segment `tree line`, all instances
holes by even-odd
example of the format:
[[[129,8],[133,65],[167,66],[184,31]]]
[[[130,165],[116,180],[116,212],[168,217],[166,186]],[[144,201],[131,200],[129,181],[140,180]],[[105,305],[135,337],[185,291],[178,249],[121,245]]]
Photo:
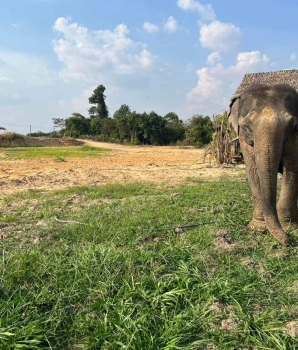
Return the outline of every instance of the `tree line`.
[[[153,111],[140,113],[131,110],[129,106],[124,104],[110,117],[105,101],[106,97],[104,93],[106,88],[100,84],[93,92],[92,96],[88,99],[91,106],[88,111],[89,116],[85,117],[79,113],[74,113],[69,117],[64,119],[60,118],[53,118],[53,121],[57,136],[64,136],[88,138],[92,138],[98,141],[136,144],[157,145],[173,145],[177,144],[194,145],[200,147],[211,142],[215,131],[216,126],[209,116],[195,115],[186,121],[182,121],[175,112],[170,112],[162,116]]]

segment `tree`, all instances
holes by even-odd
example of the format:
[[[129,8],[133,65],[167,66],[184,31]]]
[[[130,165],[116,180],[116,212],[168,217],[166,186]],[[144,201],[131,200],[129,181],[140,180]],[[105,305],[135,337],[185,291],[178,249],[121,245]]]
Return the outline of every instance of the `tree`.
[[[159,145],[163,144],[163,134],[165,127],[166,122],[165,122],[164,118],[157,114],[156,112],[152,111],[149,115],[149,120],[151,128],[150,133],[150,143],[154,145]]]
[[[140,114],[135,111],[134,111],[132,112],[131,112],[128,118],[128,122],[130,131],[131,139],[131,143],[136,144],[138,144],[140,140],[139,141],[139,136],[138,138],[141,129],[140,128],[140,118],[141,120]]]
[[[177,114],[173,112],[171,112],[167,113],[164,117],[164,119],[165,119],[167,123],[178,123],[182,122],[179,118]]]
[[[194,145],[198,147],[202,147],[202,146],[211,142],[212,140],[212,136],[214,132],[214,129],[213,124],[211,120],[208,116],[203,117],[202,115],[195,115],[188,121],[187,126],[187,141],[192,145]]]
[[[149,116],[146,112],[142,112],[144,113],[140,114],[139,124],[140,128],[139,137],[140,142],[144,144],[148,144],[149,143],[150,133],[150,123]]]
[[[101,130],[102,120],[104,120],[105,119],[94,118],[90,118],[90,131],[91,135],[97,135],[101,134]]]
[[[59,118],[52,118],[55,129],[56,128],[62,129],[65,128],[65,119]]]
[[[99,85],[93,92],[93,94],[89,99],[89,103],[94,105],[96,105],[91,107],[88,111],[91,119],[95,118],[102,119],[107,118],[109,114],[108,111],[105,101],[106,96],[104,94],[105,88],[103,85]]]
[[[117,123],[118,130],[120,139],[120,143],[127,139],[130,139],[131,135],[130,125],[129,124],[129,120],[131,113],[130,107],[128,105],[124,104],[120,106],[120,107],[114,114],[114,116],[113,116]]]
[[[115,119],[110,118],[106,118],[101,121],[101,134],[103,138],[101,139],[104,141],[109,141],[109,139],[113,139],[114,142],[119,136],[117,127],[117,123]]]
[[[65,119],[66,133],[73,137],[78,137],[85,134],[89,134],[90,130],[90,119],[85,117],[79,113],[72,113],[71,117]]]
[[[159,116],[156,112],[152,111],[148,114],[145,112],[140,115],[139,123],[141,131],[140,136],[140,141],[146,144],[158,145],[163,144],[163,135],[166,123],[163,117]]]
[[[163,137],[164,144],[173,144],[180,140],[183,140],[185,137],[185,127],[183,121],[179,119],[178,115],[174,112],[170,112],[164,116],[165,121],[166,123],[164,132]]]

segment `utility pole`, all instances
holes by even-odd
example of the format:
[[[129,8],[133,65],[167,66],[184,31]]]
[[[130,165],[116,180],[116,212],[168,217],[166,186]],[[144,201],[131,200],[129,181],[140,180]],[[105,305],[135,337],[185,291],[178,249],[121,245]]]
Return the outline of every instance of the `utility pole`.
[[[30,131],[29,135],[31,138],[31,124],[30,127]]]

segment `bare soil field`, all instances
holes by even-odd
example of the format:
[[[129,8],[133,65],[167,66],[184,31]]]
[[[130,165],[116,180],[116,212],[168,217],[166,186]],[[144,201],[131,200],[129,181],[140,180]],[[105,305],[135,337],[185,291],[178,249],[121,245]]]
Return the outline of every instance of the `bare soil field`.
[[[140,146],[129,146],[91,141],[84,141],[86,145],[108,148],[110,151],[97,158],[67,158],[65,162],[59,162],[55,159],[47,158],[19,160],[6,160],[0,159],[0,186],[2,196],[26,190],[41,190],[48,191],[82,185],[102,185],[110,183],[118,183],[141,182],[159,184],[163,183],[169,186],[175,186],[184,182],[188,178],[193,178],[205,180],[214,180],[224,177],[240,177],[244,172],[244,165],[233,167],[223,167],[217,166],[209,160],[204,158],[204,150],[187,147],[183,148],[167,146],[160,147]]]

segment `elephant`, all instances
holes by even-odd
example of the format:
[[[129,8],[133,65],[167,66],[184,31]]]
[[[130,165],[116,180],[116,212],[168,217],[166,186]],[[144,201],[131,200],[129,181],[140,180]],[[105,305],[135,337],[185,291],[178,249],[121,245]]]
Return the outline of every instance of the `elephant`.
[[[295,89],[285,84],[268,85],[256,84],[248,88],[242,93],[231,98],[229,114],[229,122],[238,136],[246,167],[246,171],[251,190],[254,207],[253,217],[248,226],[253,229],[263,231],[268,230],[275,238],[279,242],[284,245],[288,245],[291,241],[285,231],[292,225],[298,225],[298,211],[297,207],[298,187],[298,95]],[[278,172],[283,174],[280,196],[277,205],[277,176]]]

